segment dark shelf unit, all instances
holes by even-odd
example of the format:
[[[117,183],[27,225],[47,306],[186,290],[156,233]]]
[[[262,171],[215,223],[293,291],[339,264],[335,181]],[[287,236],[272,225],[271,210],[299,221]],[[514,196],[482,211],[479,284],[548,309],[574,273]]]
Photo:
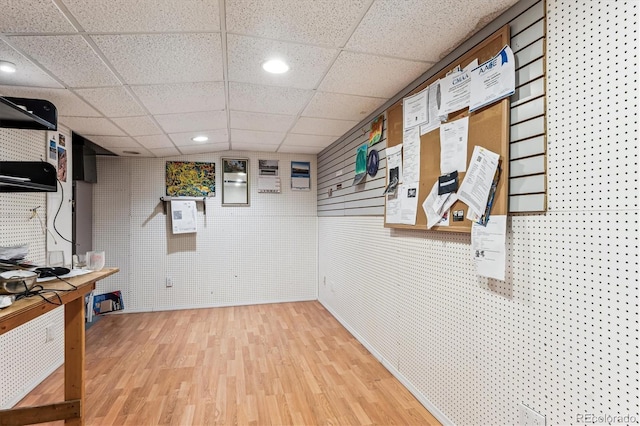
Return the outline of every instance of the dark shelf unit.
[[[57,192],[57,173],[56,169],[52,164],[41,161],[0,161],[0,192]]]
[[[12,128],[38,130],[57,130],[57,108],[50,102],[45,100],[9,97],[0,97],[0,127],[5,128]],[[23,105],[26,109],[21,108]]]
[[[0,161],[0,192],[57,192],[57,171],[53,165],[43,161]],[[11,128],[35,130],[57,130],[57,109],[52,103],[46,100],[9,97],[0,97],[0,128]]]

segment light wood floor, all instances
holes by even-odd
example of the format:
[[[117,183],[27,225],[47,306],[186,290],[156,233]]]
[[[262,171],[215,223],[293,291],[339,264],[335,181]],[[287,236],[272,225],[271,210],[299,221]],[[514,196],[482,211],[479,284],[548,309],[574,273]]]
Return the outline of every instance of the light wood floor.
[[[278,304],[104,316],[87,333],[86,425],[154,425],[159,424],[200,425],[212,424],[294,425],[438,425],[438,421],[356,340],[317,302]],[[63,398],[63,366],[21,401],[20,406],[48,403]]]

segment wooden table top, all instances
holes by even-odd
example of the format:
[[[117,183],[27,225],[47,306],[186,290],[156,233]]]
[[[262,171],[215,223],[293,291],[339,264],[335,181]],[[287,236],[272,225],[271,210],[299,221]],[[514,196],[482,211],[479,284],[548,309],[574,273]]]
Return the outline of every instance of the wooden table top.
[[[49,311],[69,302],[85,295],[95,288],[95,282],[118,272],[120,268],[104,268],[102,270],[68,278],[64,278],[68,283],[62,280],[57,279],[36,283],[42,286],[46,290],[57,290],[57,292],[50,291],[42,294],[46,301],[41,296],[34,296],[16,301],[11,305],[0,310],[0,334],[5,333]],[[76,288],[71,287],[69,283],[73,284]]]

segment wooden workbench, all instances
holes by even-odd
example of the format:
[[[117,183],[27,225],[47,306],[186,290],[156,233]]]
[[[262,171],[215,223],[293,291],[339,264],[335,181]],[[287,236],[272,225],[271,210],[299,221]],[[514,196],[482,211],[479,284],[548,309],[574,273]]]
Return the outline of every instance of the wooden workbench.
[[[84,414],[85,348],[85,309],[84,296],[94,289],[97,281],[118,272],[119,268],[106,268],[100,271],[65,279],[78,288],[71,291],[58,292],[60,299],[53,293],[45,293],[44,295],[50,303],[37,296],[17,301],[9,307],[0,310],[0,335],[20,326],[37,317],[58,307],[61,299],[64,306],[65,336],[65,401],[57,403],[33,407],[29,407],[7,410],[0,410],[0,425],[20,425],[65,420],[65,424],[78,425],[84,424]],[[46,290],[68,290],[73,289],[66,282],[57,280],[40,283]]]

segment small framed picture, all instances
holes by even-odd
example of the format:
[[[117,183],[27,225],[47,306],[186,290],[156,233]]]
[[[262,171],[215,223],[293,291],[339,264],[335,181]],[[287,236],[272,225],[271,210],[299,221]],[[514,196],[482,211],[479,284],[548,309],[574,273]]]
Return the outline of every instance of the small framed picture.
[[[249,160],[245,158],[222,158],[222,206],[249,206]]]

